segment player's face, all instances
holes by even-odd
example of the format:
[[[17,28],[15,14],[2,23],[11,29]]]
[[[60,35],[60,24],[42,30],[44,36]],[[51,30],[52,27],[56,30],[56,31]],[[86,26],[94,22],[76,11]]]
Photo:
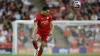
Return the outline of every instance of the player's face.
[[[46,17],[50,12],[50,10],[46,10],[48,11],[43,11],[43,13]]]

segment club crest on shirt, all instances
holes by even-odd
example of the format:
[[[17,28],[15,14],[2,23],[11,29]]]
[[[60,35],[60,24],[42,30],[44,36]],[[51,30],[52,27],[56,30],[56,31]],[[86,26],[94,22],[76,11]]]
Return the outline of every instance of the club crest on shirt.
[[[44,24],[48,24],[49,23],[48,20],[44,20],[46,21],[43,21],[40,23]]]
[[[41,19],[43,19],[42,17]]]

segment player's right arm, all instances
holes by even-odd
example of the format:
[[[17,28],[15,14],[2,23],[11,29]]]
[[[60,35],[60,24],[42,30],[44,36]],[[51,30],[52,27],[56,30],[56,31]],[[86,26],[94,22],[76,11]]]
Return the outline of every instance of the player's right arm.
[[[32,37],[36,35],[38,26],[37,24],[38,22],[39,21],[37,15],[36,17],[33,24],[33,30]]]
[[[32,36],[36,36],[35,35],[37,31],[37,22],[34,22],[33,27],[33,32]]]

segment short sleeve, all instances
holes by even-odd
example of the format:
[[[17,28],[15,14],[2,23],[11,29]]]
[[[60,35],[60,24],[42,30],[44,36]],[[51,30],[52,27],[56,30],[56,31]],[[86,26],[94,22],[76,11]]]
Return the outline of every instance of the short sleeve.
[[[51,23],[52,19],[52,16],[50,15],[49,17],[51,18],[49,19]]]

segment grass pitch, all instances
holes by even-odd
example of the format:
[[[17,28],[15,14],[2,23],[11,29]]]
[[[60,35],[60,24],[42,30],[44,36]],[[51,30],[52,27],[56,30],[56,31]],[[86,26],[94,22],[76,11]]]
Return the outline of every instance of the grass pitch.
[[[44,56],[100,56],[100,54],[53,54],[51,55],[41,55]],[[8,54],[10,55],[6,54],[4,54],[0,55],[1,56],[34,56],[32,55],[12,55]]]

